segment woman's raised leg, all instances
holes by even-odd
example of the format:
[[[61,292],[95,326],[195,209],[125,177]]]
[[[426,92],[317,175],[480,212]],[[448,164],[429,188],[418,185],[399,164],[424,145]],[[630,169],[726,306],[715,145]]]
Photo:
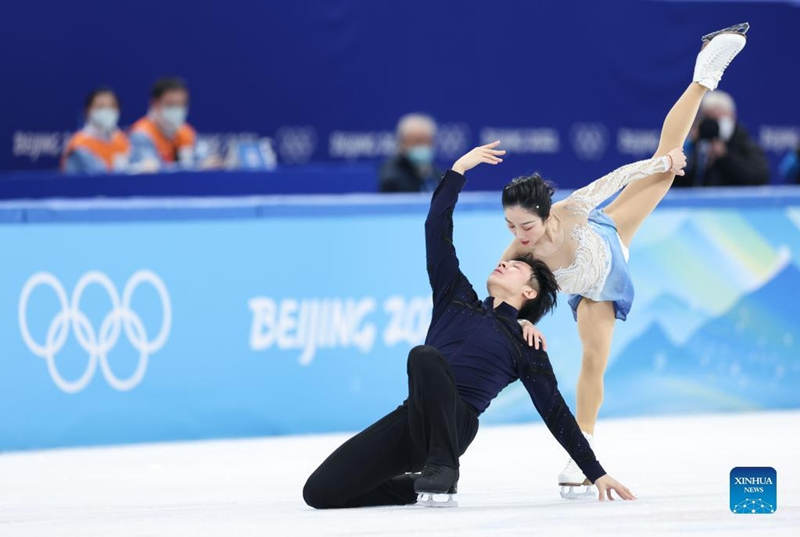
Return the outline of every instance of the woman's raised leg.
[[[663,124],[658,148],[654,156],[658,157],[675,148],[682,147],[696,115],[703,97],[709,89],[715,89],[724,72],[732,60],[744,48],[746,41],[744,35],[749,28],[749,24],[742,24],[722,30],[705,44],[697,58],[692,82],[669,111]],[[629,184],[609,206],[606,211],[616,223],[623,242],[628,245],[641,224],[668,191],[674,178],[673,174],[666,172]]]
[[[634,235],[646,217],[651,213],[671,187],[675,176],[670,171],[642,179],[628,185],[605,210],[616,224],[622,241],[629,247]],[[672,149],[682,147],[691,127],[707,88],[693,81],[670,110],[663,123],[659,145],[653,157],[662,156]]]

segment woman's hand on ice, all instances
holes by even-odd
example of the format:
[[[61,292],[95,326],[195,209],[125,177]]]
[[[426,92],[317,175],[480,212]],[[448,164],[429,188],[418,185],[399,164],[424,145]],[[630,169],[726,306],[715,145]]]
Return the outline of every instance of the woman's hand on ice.
[[[452,166],[452,170],[463,175],[467,171],[482,163],[486,163],[495,165],[503,161],[499,156],[506,154],[505,150],[495,149],[501,142],[498,140],[488,144],[476,147],[471,150],[458,159]]]
[[[547,346],[545,338],[542,332],[533,324],[529,320],[522,319],[518,321],[522,328],[524,340],[531,346],[533,346],[538,350],[541,344],[541,349],[545,351],[547,350]]]
[[[615,491],[619,497],[625,500],[635,500],[636,498],[631,491],[608,474],[605,474],[593,482],[598,489],[600,501],[604,501],[607,499],[612,501],[616,498],[612,497],[611,490]]]
[[[682,148],[675,148],[668,152],[667,155],[670,160],[670,171],[676,175],[682,176],[686,174],[683,169],[687,165],[687,160]]]

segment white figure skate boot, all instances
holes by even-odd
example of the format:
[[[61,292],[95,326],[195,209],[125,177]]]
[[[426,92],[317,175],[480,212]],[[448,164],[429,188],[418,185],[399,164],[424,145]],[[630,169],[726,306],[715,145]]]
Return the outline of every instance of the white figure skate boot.
[[[749,23],[743,23],[703,36],[704,45],[697,57],[694,72],[693,81],[698,83],[710,90],[715,90],[725,70],[732,60],[744,47],[746,43],[745,33],[749,30]]]
[[[558,481],[561,497],[565,499],[579,499],[590,498],[596,495],[596,489],[592,483],[586,478],[584,474],[572,458],[570,458],[567,464],[558,477]],[[589,442],[590,446],[594,450],[593,441],[593,437],[590,433],[582,432]]]

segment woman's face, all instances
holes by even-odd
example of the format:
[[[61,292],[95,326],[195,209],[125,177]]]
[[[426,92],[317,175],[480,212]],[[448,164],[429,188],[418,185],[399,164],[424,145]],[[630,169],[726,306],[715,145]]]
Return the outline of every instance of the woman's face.
[[[118,105],[116,99],[112,93],[103,92],[95,96],[88,110],[89,113],[96,109],[101,109],[108,108],[118,110]]]
[[[517,241],[525,247],[529,247],[537,243],[543,235],[545,231],[544,222],[539,215],[524,208],[518,205],[505,207],[504,212],[506,222],[509,229]]]

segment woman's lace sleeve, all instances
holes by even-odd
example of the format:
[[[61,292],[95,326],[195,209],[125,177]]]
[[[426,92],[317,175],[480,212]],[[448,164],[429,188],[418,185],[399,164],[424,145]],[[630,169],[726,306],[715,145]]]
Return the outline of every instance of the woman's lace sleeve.
[[[625,165],[573,192],[564,202],[574,211],[587,214],[611,196],[629,183],[649,176],[658,173],[666,172],[670,167],[670,158],[666,155],[657,158],[639,161]]]

